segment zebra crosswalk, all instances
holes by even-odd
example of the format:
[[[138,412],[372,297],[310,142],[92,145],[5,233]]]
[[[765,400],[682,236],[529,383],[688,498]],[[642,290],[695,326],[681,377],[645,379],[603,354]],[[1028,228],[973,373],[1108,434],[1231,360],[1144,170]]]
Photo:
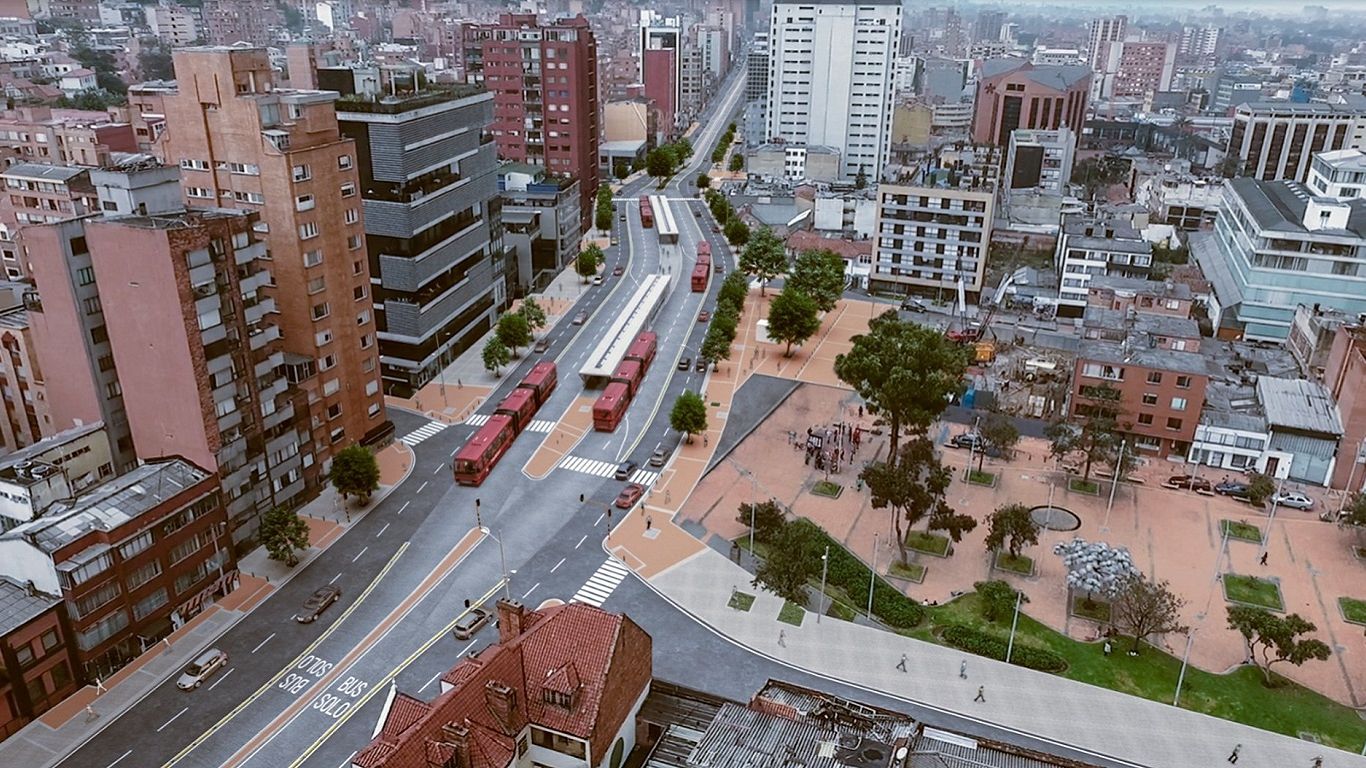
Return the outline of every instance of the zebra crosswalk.
[[[490,414],[472,414],[465,419],[464,424],[470,426],[482,426],[487,423],[490,418]]]
[[[553,420],[537,419],[528,423],[525,431],[541,433],[548,433],[552,431],[558,422]],[[491,415],[485,414],[473,414],[465,419],[464,424],[470,426],[482,426],[489,421]]]
[[[443,422],[433,420],[418,428],[399,438],[399,440],[410,447],[415,446],[425,440],[446,429],[448,425]]]
[[[562,468],[604,478],[612,477],[615,473],[618,465],[609,462],[578,457],[570,455],[564,458],[558,466]],[[658,478],[661,473],[649,470],[637,469],[630,475],[629,482],[635,483],[645,486],[652,485]]]
[[[573,597],[569,602],[578,602],[598,607],[602,605],[630,572],[621,562],[612,557],[608,557]]]

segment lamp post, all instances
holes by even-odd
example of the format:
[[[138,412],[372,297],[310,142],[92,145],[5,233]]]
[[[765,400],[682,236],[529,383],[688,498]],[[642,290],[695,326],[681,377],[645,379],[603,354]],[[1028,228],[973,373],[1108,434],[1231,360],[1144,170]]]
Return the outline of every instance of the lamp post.
[[[1342,518],[1348,498],[1352,493],[1353,482],[1355,475],[1355,469],[1357,465],[1363,463],[1363,450],[1366,449],[1366,439],[1358,442],[1358,450],[1356,454],[1353,458],[1353,463],[1349,470],[1349,474],[1345,488],[1340,500],[1336,518],[1340,520]]]
[[[870,621],[872,620],[872,615],[871,611],[875,586],[876,575],[877,555],[879,539],[879,534],[875,532],[875,537],[872,558],[872,566],[870,572],[870,583],[867,604],[867,615]]]
[[[1199,628],[1192,628],[1187,631],[1188,638],[1184,653],[1173,700],[1173,706],[1179,706],[1179,701],[1185,675],[1188,665],[1189,658],[1193,644],[1194,634]]]
[[[1015,603],[1014,610],[1005,663],[1009,664],[1012,656],[1014,639],[1016,632],[1023,593],[1017,590],[1017,597]]]
[[[821,558],[822,562],[822,573],[820,593],[818,599],[818,604],[817,623],[820,623],[821,615],[824,611],[825,593],[825,589],[828,567],[829,545],[826,545],[824,553]]]
[[[497,542],[499,549],[500,563],[503,576],[503,583],[506,598],[511,601],[510,586],[510,573],[507,568],[504,545],[500,537],[496,536],[487,527],[481,527],[481,532],[493,539]]]
[[[1104,521],[1102,528],[1102,532],[1108,532],[1109,528],[1108,524],[1116,490],[1122,474],[1122,470],[1124,463],[1124,455],[1127,444],[1127,440],[1122,440],[1119,451],[1117,460],[1114,467],[1115,470],[1106,510]]]
[[[484,529],[482,522],[480,506],[481,506],[481,500],[477,497],[474,502],[476,513],[476,524],[479,529]]]
[[[1283,489],[1284,477],[1277,484],[1276,492],[1272,499],[1273,503],[1270,512],[1266,535],[1263,538],[1261,547],[1259,553],[1259,557],[1264,556],[1268,549],[1271,534],[1279,504],[1279,500]]]

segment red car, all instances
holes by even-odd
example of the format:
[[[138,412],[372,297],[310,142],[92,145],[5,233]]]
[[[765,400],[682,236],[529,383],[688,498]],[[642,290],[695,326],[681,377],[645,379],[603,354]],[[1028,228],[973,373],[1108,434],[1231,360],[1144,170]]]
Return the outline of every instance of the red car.
[[[612,276],[620,276],[624,274],[624,266],[618,263],[614,268],[612,272]]]
[[[1212,490],[1212,484],[1206,479],[1191,475],[1174,475],[1168,478],[1167,483],[1171,486],[1199,491],[1208,491]]]
[[[706,310],[703,310],[698,313],[697,320],[699,322],[708,322],[711,316],[710,312]]]
[[[644,492],[643,486],[636,484],[630,484],[623,489],[618,496],[615,502],[615,506],[621,509],[630,509],[640,500]]]

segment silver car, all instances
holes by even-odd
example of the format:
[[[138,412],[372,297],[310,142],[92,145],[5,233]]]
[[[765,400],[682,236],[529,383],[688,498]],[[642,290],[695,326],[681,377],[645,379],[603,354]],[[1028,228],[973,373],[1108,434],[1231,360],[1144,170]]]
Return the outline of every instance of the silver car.
[[[1272,503],[1278,506],[1301,510],[1308,510],[1312,509],[1314,505],[1314,500],[1304,494],[1296,492],[1285,492],[1272,496]]]
[[[206,680],[228,664],[228,654],[218,649],[211,649],[206,651],[187,667],[177,681],[177,687],[186,691],[197,689]]]

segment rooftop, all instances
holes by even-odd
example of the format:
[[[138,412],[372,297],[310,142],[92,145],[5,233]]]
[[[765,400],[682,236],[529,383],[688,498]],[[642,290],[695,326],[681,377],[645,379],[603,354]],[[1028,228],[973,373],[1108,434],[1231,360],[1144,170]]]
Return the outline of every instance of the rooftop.
[[[5,576],[0,576],[0,638],[21,627],[48,610],[61,601],[59,597],[46,595],[35,590],[31,592],[27,586]]]
[[[1091,277],[1089,284],[1090,289],[1106,289],[1120,293],[1129,292],[1134,294],[1181,300],[1193,300],[1193,294],[1189,286],[1183,283],[1169,281],[1165,282],[1134,277],[1117,275],[1095,275]]]
[[[1296,115],[1341,115],[1345,117],[1366,113],[1361,105],[1353,103],[1337,103],[1331,104],[1318,102],[1304,103],[1285,101],[1260,100],[1247,102],[1237,105],[1236,110],[1237,114],[1272,113]]]
[[[1199,324],[1194,320],[1167,314],[1120,310],[1096,306],[1089,306],[1084,309],[1083,324],[1085,328],[1116,330],[1127,330],[1130,334],[1130,338],[1138,344],[1147,344],[1147,339],[1160,336],[1175,339],[1200,339]]]
[[[1343,426],[1336,404],[1328,390],[1318,383],[1305,380],[1262,376],[1257,379],[1256,389],[1258,398],[1265,411],[1267,422],[1274,427],[1339,436],[1343,434]]]
[[[336,112],[388,114],[397,114],[489,93],[482,85],[455,84],[445,85],[429,85],[425,89],[415,92],[396,95],[386,94],[378,98],[360,94],[349,94],[336,99]]]
[[[35,163],[19,163],[3,170],[0,176],[54,182],[64,182],[88,172],[88,168],[39,164]]]
[[[1015,58],[997,58],[983,61],[979,70],[982,81],[1018,72],[1025,73],[1028,79],[1040,85],[1058,90],[1065,90],[1091,77],[1093,73],[1089,67],[1078,65],[1037,65],[1025,59]]]
[[[207,472],[182,459],[177,459],[145,464],[94,489],[81,497],[53,504],[44,516],[19,526],[0,536],[7,538],[23,538],[50,553],[77,540],[93,530],[111,530],[135,519],[210,476]]]
[[[1333,170],[1348,171],[1366,171],[1366,151],[1349,148],[1315,153],[1314,157],[1328,164]]]
[[[48,436],[28,446],[19,449],[0,458],[0,472],[17,464],[24,461],[29,461],[44,454],[48,451],[67,442],[104,429],[104,424],[101,420],[91,423],[73,427]]]
[[[1138,344],[1104,341],[1089,341],[1079,352],[1079,359],[1123,365],[1129,365],[1150,369],[1179,372],[1210,377],[1218,374],[1218,367],[1209,359],[1196,353],[1149,347],[1145,344]]]
[[[1304,214],[1313,193],[1300,182],[1281,180],[1267,182],[1251,178],[1238,177],[1229,181],[1227,185],[1229,192],[1242,200],[1249,213],[1261,229],[1300,234],[1309,234],[1303,223]],[[1356,199],[1341,202],[1331,198],[1329,203],[1345,205],[1350,209],[1347,228],[1343,230],[1317,229],[1313,234],[1322,234],[1361,238],[1366,238],[1366,200]]]

